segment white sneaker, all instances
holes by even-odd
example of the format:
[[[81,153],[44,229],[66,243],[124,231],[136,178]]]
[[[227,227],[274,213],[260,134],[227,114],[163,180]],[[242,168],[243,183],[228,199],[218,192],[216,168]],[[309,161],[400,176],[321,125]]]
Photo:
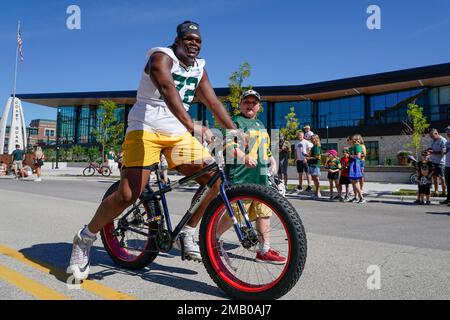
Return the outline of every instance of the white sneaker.
[[[43,180],[40,178],[41,177],[37,178],[33,181],[37,182],[41,182]]]
[[[73,245],[70,262],[70,263],[67,271],[72,273],[75,279],[80,281],[87,279],[89,274],[90,264],[89,253],[90,255],[90,250],[94,242],[97,238],[95,237],[92,238],[81,234],[84,228],[77,232],[73,240]]]
[[[191,260],[202,262],[201,254],[200,253],[200,249],[196,241],[195,240],[195,236],[194,234],[190,235],[188,233],[182,232],[181,234],[180,232],[180,237],[184,246],[183,250],[182,251],[184,251],[184,258],[188,258],[186,259]],[[180,241],[176,241],[174,244],[174,247],[180,250],[181,250]]]

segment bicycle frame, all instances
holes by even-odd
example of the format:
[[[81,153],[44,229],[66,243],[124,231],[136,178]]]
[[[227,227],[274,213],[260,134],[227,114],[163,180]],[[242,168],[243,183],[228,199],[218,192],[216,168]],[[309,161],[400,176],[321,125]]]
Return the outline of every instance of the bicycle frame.
[[[156,200],[161,202],[167,229],[172,240],[172,243],[177,240],[183,227],[185,226],[210,191],[217,180],[221,179],[220,188],[219,192],[225,204],[228,213],[233,223],[233,226],[240,242],[244,241],[245,237],[236,218],[226,193],[226,189],[228,182],[222,165],[218,165],[216,162],[205,167],[193,175],[183,178],[175,182],[167,184],[161,181],[159,171],[156,165],[154,167],[157,178],[158,187],[158,191],[153,191],[148,183],[145,188],[147,192],[125,215],[122,220],[133,212],[135,207]],[[192,202],[190,207],[184,215],[178,224],[173,230],[165,193],[172,191],[173,189],[199,177],[208,172],[212,172],[216,170],[216,173],[203,188]],[[238,206],[244,218],[246,227],[252,229],[252,225],[241,200],[238,200]],[[123,228],[148,237],[148,234],[129,226]]]

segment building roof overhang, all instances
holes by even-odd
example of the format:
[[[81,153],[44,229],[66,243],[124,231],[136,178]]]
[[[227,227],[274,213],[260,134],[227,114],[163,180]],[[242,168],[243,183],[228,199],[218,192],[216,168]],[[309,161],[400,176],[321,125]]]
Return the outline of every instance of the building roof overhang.
[[[269,101],[294,101],[309,100],[318,101],[358,95],[373,95],[416,88],[422,88],[450,85],[450,63],[441,64],[396,71],[368,75],[302,85],[268,86],[253,87],[262,95],[262,100]],[[136,100],[136,91],[118,91],[84,92],[26,94],[17,94],[18,98],[25,102],[51,107],[82,105],[98,105],[101,100],[111,100],[119,104],[134,104]],[[229,93],[229,88],[216,88],[215,91],[218,97],[226,97]]]

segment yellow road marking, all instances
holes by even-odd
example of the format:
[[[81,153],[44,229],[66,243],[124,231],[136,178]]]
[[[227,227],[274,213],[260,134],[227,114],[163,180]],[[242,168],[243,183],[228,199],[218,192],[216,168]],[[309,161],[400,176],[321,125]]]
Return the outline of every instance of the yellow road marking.
[[[39,299],[46,300],[69,300],[69,298],[43,285],[38,282],[4,266],[0,265],[0,278],[2,278],[6,281],[30,294]]]
[[[67,283],[69,276],[64,270],[54,267],[46,263],[39,261],[35,259],[30,259],[20,252],[6,246],[0,245],[0,253],[14,259],[33,267],[41,271],[55,276],[59,280]],[[137,298],[120,292],[105,286],[96,282],[92,280],[85,280],[79,285],[85,290],[103,298],[110,300],[136,300]]]

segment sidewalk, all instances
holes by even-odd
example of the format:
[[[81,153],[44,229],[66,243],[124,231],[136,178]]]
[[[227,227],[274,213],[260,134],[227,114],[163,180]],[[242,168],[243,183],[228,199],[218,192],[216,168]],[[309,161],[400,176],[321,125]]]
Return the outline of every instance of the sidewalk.
[[[365,182],[364,187],[364,191],[365,197],[369,198],[372,201],[385,201],[408,202],[412,202],[417,198],[414,196],[406,196],[394,195],[391,193],[401,190],[417,190],[417,186],[412,184],[397,184],[387,183]],[[84,168],[73,167],[69,167],[64,169],[47,169],[42,171],[42,180],[51,180],[55,179],[62,180],[66,180],[115,181],[119,179],[119,170],[114,168],[110,177],[104,177],[96,173],[91,177],[85,177],[82,173]],[[298,195],[295,193],[291,194],[292,190],[288,190],[287,198],[308,198],[312,195],[311,193],[303,192]],[[176,181],[182,178],[184,176],[173,174],[168,176],[171,181]],[[327,200],[329,196],[329,191],[327,190],[321,191],[323,200]],[[446,199],[441,197],[432,197],[431,200],[433,204]],[[196,190],[198,186],[194,185],[180,187],[182,188]],[[293,180],[288,180],[288,184],[293,185],[298,185],[298,180],[291,179]],[[329,186],[329,182],[324,180],[320,180],[321,186]],[[25,180],[34,180],[36,176],[25,178]],[[3,176],[2,179],[12,179],[12,176]],[[151,182],[155,181],[155,175],[152,175]],[[351,185],[349,190],[352,190]],[[306,182],[304,181],[304,187]]]

